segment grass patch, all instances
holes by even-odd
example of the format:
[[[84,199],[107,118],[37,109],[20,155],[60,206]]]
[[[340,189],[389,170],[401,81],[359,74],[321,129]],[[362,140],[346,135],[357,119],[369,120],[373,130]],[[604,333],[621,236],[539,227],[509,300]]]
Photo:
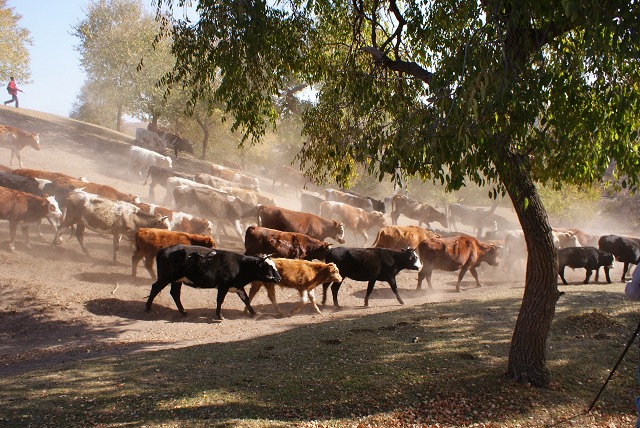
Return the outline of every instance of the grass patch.
[[[521,290],[510,290],[501,300],[472,300],[424,305],[382,314],[360,316],[300,327],[282,333],[234,343],[223,343],[67,364],[0,379],[0,426],[128,427],[133,426],[171,427],[410,426],[478,426],[482,427],[551,426],[632,426],[636,416],[633,401],[638,391],[636,380],[637,348],[633,346],[592,414],[584,414],[625,346],[637,323],[637,307],[623,300],[619,285],[600,292],[576,285],[560,300],[549,341],[548,363],[554,382],[551,389],[538,389],[512,383],[504,379],[510,340],[520,303]]]

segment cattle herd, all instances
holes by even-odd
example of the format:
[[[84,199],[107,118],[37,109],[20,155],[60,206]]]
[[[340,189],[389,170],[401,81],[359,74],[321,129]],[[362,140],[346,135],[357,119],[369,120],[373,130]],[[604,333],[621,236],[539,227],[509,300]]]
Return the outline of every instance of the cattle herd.
[[[174,171],[171,157],[140,146],[130,146],[129,169],[149,186],[148,201],[108,186],[58,172],[23,168],[19,152],[28,145],[40,151],[39,134],[0,124],[0,145],[11,149],[10,165],[17,158],[19,169],[4,167],[0,170],[0,219],[9,221],[11,251],[15,251],[16,230],[19,224],[29,249],[29,225],[39,225],[45,218],[56,230],[51,246],[63,245],[65,236],[74,234],[84,254],[90,254],[83,242],[86,228],[112,238],[114,263],[123,237],[133,243],[132,276],[137,276],[137,266],[141,260],[153,281],[145,309],[150,310],[155,297],[170,283],[170,293],[180,313],[187,315],[180,299],[182,285],[217,289],[216,319],[223,319],[221,307],[228,292],[238,295],[251,315],[256,314],[250,303],[263,286],[277,313],[282,315],[275,296],[275,284],[299,291],[300,301],[289,314],[297,313],[308,301],[319,314],[314,289],[322,284],[324,305],[330,287],[334,305],[338,307],[338,292],[345,278],[368,283],[363,305],[367,306],[376,281],[389,283],[399,303],[403,304],[395,278],[401,270],[417,270],[417,289],[425,280],[431,290],[433,270],[458,272],[455,292],[461,292],[460,284],[467,271],[471,272],[477,287],[481,286],[478,269],[482,263],[510,272],[523,271],[526,262],[527,248],[524,236],[517,224],[495,213],[497,205],[487,209],[451,204],[443,211],[400,194],[381,200],[345,190],[327,189],[320,194],[304,190],[307,180],[301,172],[288,166],[279,167],[273,179],[271,190],[279,183],[282,191],[291,186],[300,205],[298,210],[278,206],[275,199],[261,193],[259,178],[240,170],[210,163],[207,171],[192,173]],[[551,232],[557,248],[560,280],[566,285],[565,268],[585,268],[585,285],[595,270],[595,282],[599,279],[599,268],[603,266],[607,283],[614,260],[624,263],[621,281],[625,280],[629,266],[640,263],[640,239],[624,236],[591,234],[582,230],[556,228]],[[235,240],[244,246],[243,252],[219,248],[222,238]],[[160,206],[155,204],[157,186],[163,187],[166,192]],[[138,129],[136,139],[151,139],[151,130]],[[458,232],[459,225],[470,226],[476,236]],[[401,215],[418,225],[397,225]],[[173,149],[188,147],[173,137]],[[370,233],[376,236],[369,248]],[[233,234],[227,235],[227,226],[232,228]],[[437,222],[443,229],[431,228]]]

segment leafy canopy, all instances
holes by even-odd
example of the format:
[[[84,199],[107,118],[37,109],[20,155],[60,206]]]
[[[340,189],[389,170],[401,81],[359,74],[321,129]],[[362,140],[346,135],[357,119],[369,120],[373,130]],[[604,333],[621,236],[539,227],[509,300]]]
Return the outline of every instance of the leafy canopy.
[[[359,164],[365,164],[369,172],[380,176],[415,175],[447,184],[450,190],[462,187],[467,178],[481,185],[500,184],[499,166],[508,155],[518,157],[537,182],[556,184],[566,182],[581,184],[598,180],[613,159],[617,160],[618,173],[637,186],[639,166],[637,131],[640,119],[640,74],[639,3],[632,1],[602,1],[543,0],[514,2],[494,0],[379,1],[332,2],[328,1],[228,1],[204,0],[197,2],[198,21],[173,19],[167,23],[174,36],[175,67],[167,82],[181,82],[192,91],[192,98],[211,97],[223,103],[246,135],[258,140],[275,117],[274,101],[286,89],[283,84],[292,78],[315,86],[318,100],[304,115],[307,143],[300,154],[308,170],[318,178],[336,177],[340,183],[350,180]],[[184,5],[185,1],[157,0],[158,10]],[[222,84],[214,88],[210,85],[220,75]]]

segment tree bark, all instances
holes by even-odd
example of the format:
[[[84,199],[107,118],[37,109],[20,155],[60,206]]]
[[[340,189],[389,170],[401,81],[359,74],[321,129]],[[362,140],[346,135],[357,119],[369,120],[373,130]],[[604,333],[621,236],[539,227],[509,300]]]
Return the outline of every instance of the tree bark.
[[[120,104],[118,104],[117,108],[117,112],[116,129],[118,132],[122,132],[122,116],[123,106]]]
[[[557,288],[557,277],[558,273],[557,252],[554,246],[548,217],[537,190],[528,169],[520,157],[508,152],[503,158],[503,162],[499,169],[503,183],[511,199],[524,233],[528,251],[527,269],[526,273],[524,295],[512,338],[508,362],[507,377],[521,383],[530,384],[537,387],[548,387],[551,379],[550,373],[546,365],[546,355],[547,339],[554,316],[556,303],[561,294]]]
[[[196,121],[201,128],[203,132],[202,148],[202,152],[200,158],[201,160],[205,160],[207,150],[208,146],[208,142],[210,135],[210,133],[209,128],[206,122],[199,117],[197,116],[195,117]]]

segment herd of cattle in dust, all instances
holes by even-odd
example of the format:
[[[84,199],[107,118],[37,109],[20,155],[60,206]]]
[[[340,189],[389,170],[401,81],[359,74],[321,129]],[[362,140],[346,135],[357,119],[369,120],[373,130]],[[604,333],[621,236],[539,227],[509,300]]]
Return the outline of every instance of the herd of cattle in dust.
[[[495,213],[496,205],[489,208],[473,208],[451,203],[444,212],[400,193],[381,200],[348,191],[327,189],[319,193],[305,190],[306,178],[300,171],[285,165],[276,168],[271,191],[278,185],[294,192],[300,204],[299,210],[278,207],[274,199],[261,192],[258,178],[241,170],[210,163],[208,171],[191,174],[173,170],[172,157],[148,148],[149,133],[137,132],[137,144],[130,147],[128,168],[149,186],[148,202],[109,186],[58,172],[23,168],[20,152],[25,146],[40,150],[39,134],[0,124],[0,145],[11,150],[10,166],[17,159],[19,168],[0,167],[0,219],[9,220],[10,250],[14,251],[18,224],[29,249],[29,225],[38,227],[44,219],[56,230],[51,246],[61,245],[74,234],[83,253],[90,255],[84,243],[85,229],[112,237],[115,263],[122,236],[133,243],[131,276],[136,277],[140,260],[154,282],[145,307],[150,311],[154,298],[167,286],[180,313],[187,315],[180,298],[182,285],[217,289],[216,318],[222,320],[221,308],[227,293],[236,292],[251,315],[256,314],[250,303],[260,288],[264,287],[277,313],[283,315],[276,299],[275,285],[298,290],[301,299],[288,315],[296,313],[309,302],[319,314],[314,289],[322,284],[324,305],[330,287],[334,306],[339,306],[338,294],[344,279],[368,283],[363,306],[367,306],[376,281],[387,281],[400,304],[404,303],[397,288],[396,277],[401,270],[418,271],[417,289],[426,278],[428,289],[432,288],[432,271],[458,272],[456,292],[467,271],[474,277],[477,287],[481,286],[477,269],[484,263],[506,272],[524,272],[527,252],[524,236],[518,224]],[[621,281],[625,281],[629,266],[640,263],[640,239],[624,236],[591,234],[579,229],[554,229],[552,233],[558,253],[560,279],[566,286],[565,267],[586,269],[584,283],[588,284],[594,270],[596,282],[602,266],[608,283],[614,259],[624,264]],[[244,245],[244,252],[218,248],[222,236]],[[190,143],[173,138],[171,148],[189,151]],[[160,205],[155,205],[157,185],[166,189]],[[458,231],[460,224],[473,229],[475,236]],[[398,225],[400,215],[405,222],[414,225]],[[233,230],[228,236],[226,226]]]

